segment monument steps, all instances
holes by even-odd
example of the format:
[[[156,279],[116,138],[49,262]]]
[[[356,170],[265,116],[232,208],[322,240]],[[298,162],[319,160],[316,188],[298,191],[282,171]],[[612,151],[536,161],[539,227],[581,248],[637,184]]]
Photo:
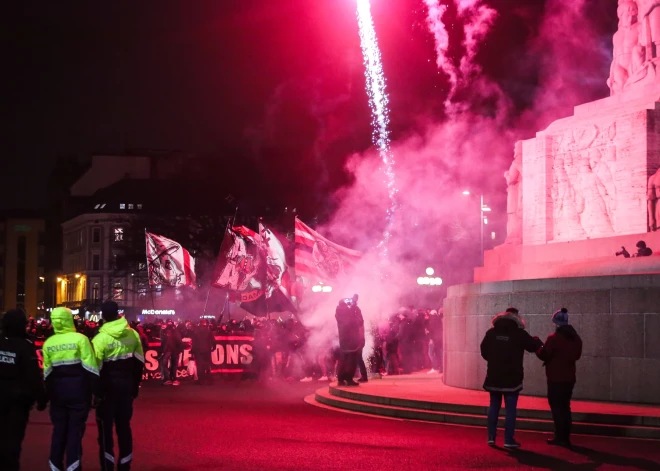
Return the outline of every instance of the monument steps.
[[[323,388],[316,391],[315,398],[318,403],[337,409],[391,418],[449,424],[486,427],[488,407],[444,402],[432,402],[364,394],[358,389],[343,389],[332,385],[328,388]],[[649,439],[660,439],[660,418],[656,417],[591,413],[574,413],[574,433],[578,434]],[[518,412],[517,427],[520,430],[553,432],[553,424],[549,411],[519,408]],[[498,426],[503,427],[504,408],[502,409]]]

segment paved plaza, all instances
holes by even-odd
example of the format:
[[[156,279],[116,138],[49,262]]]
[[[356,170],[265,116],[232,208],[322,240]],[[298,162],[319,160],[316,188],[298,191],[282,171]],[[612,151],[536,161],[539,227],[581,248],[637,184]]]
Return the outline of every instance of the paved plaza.
[[[660,470],[660,441],[575,436],[576,448],[572,451],[545,445],[546,433],[520,432],[516,435],[524,449],[510,453],[501,448],[488,448],[484,428],[393,420],[337,411],[310,405],[303,401],[323,384],[315,383],[217,381],[214,386],[200,387],[185,382],[179,387],[163,387],[157,384],[145,384],[136,403],[133,424],[135,447],[134,469],[147,471],[276,470],[358,470],[362,471],[479,469]],[[22,460],[23,470],[46,470],[51,427],[46,413],[33,412],[27,434]],[[91,414],[84,442],[84,470],[98,469],[95,422]]]

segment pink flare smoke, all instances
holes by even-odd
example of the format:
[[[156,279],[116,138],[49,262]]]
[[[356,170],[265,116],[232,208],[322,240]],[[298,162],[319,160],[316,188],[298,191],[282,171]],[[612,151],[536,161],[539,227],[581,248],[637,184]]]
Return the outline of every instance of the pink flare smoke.
[[[447,5],[440,5],[438,0],[425,0],[428,9],[428,13],[426,21],[430,31],[433,35],[435,40],[435,48],[437,56],[436,61],[438,68],[448,75],[450,87],[449,96],[453,96],[456,88],[458,79],[456,69],[450,58],[447,57],[449,42],[449,34],[442,20],[442,18],[447,9]]]

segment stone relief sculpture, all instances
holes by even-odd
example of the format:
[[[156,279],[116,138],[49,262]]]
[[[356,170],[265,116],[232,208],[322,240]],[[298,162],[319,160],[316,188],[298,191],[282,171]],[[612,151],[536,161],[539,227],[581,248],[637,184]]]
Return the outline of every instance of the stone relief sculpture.
[[[553,171],[552,186],[550,190],[553,208],[553,240],[560,241],[602,237],[614,235],[614,216],[616,209],[616,188],[614,178],[616,170],[616,149],[613,143],[616,133],[616,123],[612,123],[604,134],[599,127],[594,125],[568,130],[553,138]]]
[[[642,24],[638,21],[639,11],[637,3],[632,0],[619,0],[617,12],[619,20],[619,27],[613,38],[614,52],[609,77],[607,82],[612,95],[620,93],[629,82],[641,68],[646,59],[645,49],[641,42],[642,36]]]
[[[507,185],[507,236],[505,244],[517,245],[522,244],[522,182],[522,141],[517,141],[514,146],[514,159],[509,169],[504,175]]]
[[[607,82],[612,95],[620,93],[625,89],[637,85],[643,85],[654,81],[657,76],[657,68],[660,61],[660,0],[619,0],[617,12],[619,19],[619,28],[613,37],[614,55],[609,77]]]
[[[660,198],[660,168],[656,173],[649,178],[648,183],[647,199],[648,211],[648,226],[649,231],[657,231],[660,220],[660,206],[659,202]]]

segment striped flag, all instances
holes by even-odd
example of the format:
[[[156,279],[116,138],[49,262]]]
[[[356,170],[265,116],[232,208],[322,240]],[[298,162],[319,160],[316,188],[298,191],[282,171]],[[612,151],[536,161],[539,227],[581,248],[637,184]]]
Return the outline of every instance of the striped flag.
[[[145,231],[146,241],[146,254],[150,285],[161,285],[177,287],[186,286],[196,287],[195,262],[194,257],[177,242],[159,235],[149,233]]]
[[[296,218],[295,223],[295,263],[296,275],[305,278],[311,283],[321,282],[328,283],[335,281],[348,272],[359,260],[362,256],[361,252],[343,247],[330,241]]]

